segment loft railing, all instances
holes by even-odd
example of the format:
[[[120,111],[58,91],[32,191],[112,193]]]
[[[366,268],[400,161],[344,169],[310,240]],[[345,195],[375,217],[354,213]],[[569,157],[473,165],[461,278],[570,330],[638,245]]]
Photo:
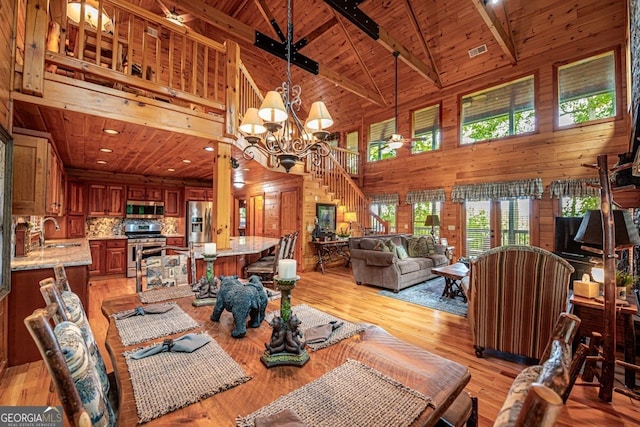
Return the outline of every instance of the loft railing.
[[[334,157],[337,162],[342,166],[349,175],[354,176],[359,175],[359,164],[360,160],[358,152],[339,147],[331,147],[331,153]]]
[[[153,14],[144,9],[125,2],[116,3],[109,0],[97,0],[98,6],[110,17],[110,24],[104,29],[103,15],[99,14],[97,23],[86,22],[83,15],[77,24],[66,18],[66,14],[52,9],[45,16],[46,24],[25,18],[30,15],[42,19],[33,0],[19,0],[18,19],[22,31],[18,31],[16,58],[17,69],[30,66],[34,56],[40,54],[29,44],[29,37],[45,36],[46,40],[38,45],[47,47],[44,55],[45,69],[50,72],[162,100],[205,113],[220,114],[226,110],[226,87],[225,72],[228,50],[227,44],[220,44],[185,27]],[[29,79],[31,73],[24,72],[21,91],[29,94],[42,96],[42,88]]]

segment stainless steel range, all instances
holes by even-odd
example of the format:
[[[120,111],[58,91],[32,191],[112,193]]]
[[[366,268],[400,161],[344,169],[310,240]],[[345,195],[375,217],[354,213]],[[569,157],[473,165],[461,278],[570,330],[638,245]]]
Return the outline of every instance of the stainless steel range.
[[[166,237],[161,234],[162,224],[154,221],[146,221],[142,222],[130,222],[125,225],[125,234],[128,238],[127,253],[127,277],[135,277],[136,273],[136,247],[139,243],[145,249],[155,248],[166,245]],[[143,274],[146,274],[146,270],[143,266]]]

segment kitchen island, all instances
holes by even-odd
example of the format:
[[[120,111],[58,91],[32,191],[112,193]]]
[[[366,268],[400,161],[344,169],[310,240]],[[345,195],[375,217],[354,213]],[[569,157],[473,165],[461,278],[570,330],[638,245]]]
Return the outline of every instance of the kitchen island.
[[[273,249],[278,244],[279,239],[275,238],[256,236],[235,236],[230,238],[230,248],[220,249],[217,250],[217,258],[214,265],[215,275],[218,276],[222,275],[226,276],[233,275],[242,276],[242,270],[245,266],[255,261]],[[194,248],[196,256],[196,262],[197,278],[201,277],[205,274],[206,266],[202,254],[204,243],[195,243]]]
[[[59,263],[63,264],[72,290],[78,295],[85,309],[88,309],[88,277],[89,266],[92,262],[88,240],[80,239],[50,240],[46,242],[45,247],[34,250],[27,256],[13,258],[11,262],[11,291],[8,296],[8,366],[13,366],[42,359],[41,355],[31,337],[24,324],[24,318],[31,314],[35,309],[44,307],[45,303],[39,289],[39,282],[45,278],[54,277],[53,266]]]

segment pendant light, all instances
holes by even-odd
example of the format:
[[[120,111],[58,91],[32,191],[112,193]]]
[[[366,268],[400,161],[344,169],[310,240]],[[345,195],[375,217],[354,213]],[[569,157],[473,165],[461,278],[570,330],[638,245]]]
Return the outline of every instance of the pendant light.
[[[393,55],[395,59],[395,133],[393,133],[388,143],[389,148],[394,149],[398,149],[402,147],[404,139],[398,132],[398,57],[400,53],[394,50]]]

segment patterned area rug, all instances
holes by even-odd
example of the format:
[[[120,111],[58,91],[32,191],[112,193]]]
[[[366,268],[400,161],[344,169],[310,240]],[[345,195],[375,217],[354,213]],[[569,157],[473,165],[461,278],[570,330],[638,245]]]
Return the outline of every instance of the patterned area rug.
[[[379,294],[437,310],[447,312],[459,316],[466,317],[467,313],[467,303],[463,302],[461,297],[456,297],[452,299],[447,297],[442,297],[442,293],[445,283],[444,278],[436,278],[405,289],[397,293],[387,290],[380,291]]]

